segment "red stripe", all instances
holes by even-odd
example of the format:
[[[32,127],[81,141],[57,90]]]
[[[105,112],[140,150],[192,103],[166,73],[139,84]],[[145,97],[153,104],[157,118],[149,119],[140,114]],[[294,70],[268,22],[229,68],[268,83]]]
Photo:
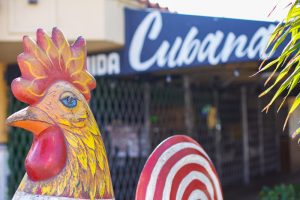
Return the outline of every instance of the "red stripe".
[[[172,187],[168,185],[165,185],[166,181],[166,179],[170,171],[177,162],[186,156],[189,155],[193,154],[198,155],[202,157],[209,163],[211,169],[212,168],[213,168],[212,164],[210,163],[202,153],[195,149],[191,148],[188,148],[181,150],[176,153],[168,160],[166,162],[162,168],[158,176],[158,178],[155,190],[154,197],[155,200],[159,200],[162,199],[163,191],[165,187]],[[172,180],[177,184],[179,184],[181,180],[175,179]],[[190,169],[190,171],[193,171],[193,169]],[[217,176],[216,173],[215,176]],[[215,185],[213,184],[212,184],[213,186]]]
[[[146,195],[146,192],[149,182],[153,169],[157,162],[160,156],[168,149],[174,145],[178,143],[185,142],[189,142],[201,147],[202,148],[196,141],[189,137],[184,135],[177,135],[169,138],[162,142],[154,151],[150,156],[147,161],[141,173],[137,188],[136,195],[136,200],[144,200]],[[213,170],[216,174],[214,167]]]
[[[198,189],[204,192],[206,196],[207,196],[209,200],[211,200],[210,196],[204,183],[198,180],[195,180],[191,182],[186,189],[183,195],[182,200],[188,200],[188,199],[192,192]]]
[[[173,181],[170,194],[170,199],[176,199],[176,194],[178,190],[180,184],[185,176],[187,176],[191,171],[195,171],[203,173],[210,181],[211,182],[213,187],[214,197],[215,200],[217,199],[216,190],[214,183],[212,179],[209,175],[206,169],[198,164],[192,163],[193,164],[188,164],[181,168],[174,177],[174,180],[179,180],[177,181]],[[192,169],[194,170],[189,170]]]

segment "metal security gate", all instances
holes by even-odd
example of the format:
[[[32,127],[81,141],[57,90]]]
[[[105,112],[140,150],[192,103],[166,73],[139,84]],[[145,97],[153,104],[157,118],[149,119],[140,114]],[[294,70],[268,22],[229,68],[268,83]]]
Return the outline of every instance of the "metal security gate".
[[[223,185],[227,185],[238,182],[242,182],[243,178],[243,170],[244,172],[243,163],[243,145],[242,141],[243,133],[242,129],[241,110],[241,95],[239,87],[234,88],[230,88],[221,90],[218,96],[220,120],[221,120],[221,135],[220,142],[217,144],[221,146],[220,160],[219,161],[221,166],[220,172],[221,180]]]
[[[183,78],[179,76],[170,82],[162,78],[155,79],[149,82],[131,79],[119,79],[97,78],[97,87],[92,93],[91,108],[100,128],[107,151],[116,199],[134,199],[135,191],[139,175],[147,158],[154,148],[164,139],[175,134],[187,134],[194,138],[204,147],[214,163],[220,176],[223,186],[244,181],[244,151],[243,138],[244,132],[242,120],[242,109],[241,86],[219,89],[207,87],[197,84],[191,83],[188,94],[183,84]],[[250,181],[260,174],[262,167],[264,173],[276,171],[279,163],[277,139],[275,132],[274,113],[259,115],[259,103],[257,96],[252,85],[246,87],[247,107],[248,138],[249,174]],[[23,162],[31,143],[31,134],[19,129],[10,128],[8,147],[10,159],[9,164],[11,171],[9,178],[9,197],[13,195],[24,173]],[[25,105],[20,103],[11,96],[10,101],[9,114],[19,110]],[[188,112],[190,122],[186,119],[187,109],[187,94],[191,95],[190,102],[191,108]],[[266,102],[260,102],[263,106]],[[263,129],[259,128],[263,123]]]
[[[151,140],[151,144],[152,150],[163,140],[173,135],[178,134],[187,134],[186,128],[184,124],[184,115],[183,106],[184,102],[183,97],[183,91],[182,87],[175,84],[170,84],[163,81],[159,81],[151,85],[150,113],[151,126],[151,130],[150,134]]]
[[[90,104],[92,110],[97,121],[105,143],[110,165],[111,173],[116,199],[134,199],[135,190],[139,176],[148,154],[146,155],[143,147],[142,138],[145,134],[144,124],[144,113],[145,109],[144,92],[144,84],[139,82],[110,79],[97,79],[97,88],[93,91],[93,95]]]

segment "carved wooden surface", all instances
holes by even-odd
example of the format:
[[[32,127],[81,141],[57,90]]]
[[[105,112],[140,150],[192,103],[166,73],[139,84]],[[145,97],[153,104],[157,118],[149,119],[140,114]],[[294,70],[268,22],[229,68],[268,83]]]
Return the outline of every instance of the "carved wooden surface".
[[[25,161],[26,173],[13,199],[31,199],[35,199],[37,194],[38,199],[51,199],[61,197],[66,197],[76,199],[113,199],[114,197],[107,157],[101,135],[96,122],[88,104],[91,96],[89,91],[95,88],[96,82],[94,78],[86,69],[86,50],[85,41],[81,36],[70,46],[60,30],[54,27],[51,38],[41,28],[37,32],[37,42],[33,41],[28,36],[23,37],[24,52],[18,56],[18,62],[22,76],[12,81],[12,92],[17,99],[30,105],[28,107],[14,114],[6,120],[9,125],[23,128],[33,133],[34,137],[32,145]],[[20,194],[24,196],[19,198]]]
[[[223,199],[221,187],[216,171],[209,157],[200,145],[192,139],[186,136],[178,135],[167,139],[159,145],[151,155],[146,164],[141,174],[136,193],[136,200],[184,200],[188,199],[193,200],[199,199],[204,200],[221,200]]]

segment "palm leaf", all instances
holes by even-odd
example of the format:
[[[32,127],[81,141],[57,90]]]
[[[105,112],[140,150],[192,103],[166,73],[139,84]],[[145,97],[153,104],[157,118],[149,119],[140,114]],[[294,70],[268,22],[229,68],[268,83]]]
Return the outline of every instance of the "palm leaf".
[[[263,62],[259,69],[258,74],[267,70],[272,70],[272,72],[268,78],[265,82],[265,87],[274,76],[277,71],[278,75],[273,83],[264,90],[260,95],[261,97],[273,91],[274,95],[264,109],[264,111],[268,111],[271,105],[283,94],[285,94],[283,99],[280,105],[278,110],[280,110],[286,99],[297,87],[299,85],[300,77],[300,10],[300,0],[295,0],[291,5],[291,7],[287,15],[283,21],[277,25],[274,31],[271,36],[267,45],[267,49],[271,49],[267,59]],[[290,116],[300,104],[300,93],[298,93],[288,113],[284,126],[285,127]],[[267,64],[264,62],[271,57],[279,48],[287,40],[287,44],[281,52],[280,56]],[[300,128],[294,133],[297,135],[300,133]]]

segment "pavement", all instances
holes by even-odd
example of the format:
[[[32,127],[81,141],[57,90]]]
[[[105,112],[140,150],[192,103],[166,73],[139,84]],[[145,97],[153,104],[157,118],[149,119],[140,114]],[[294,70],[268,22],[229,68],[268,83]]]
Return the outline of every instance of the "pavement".
[[[259,200],[259,193],[264,185],[265,186],[271,187],[278,184],[300,184],[300,172],[296,172],[298,173],[281,174],[275,173],[277,174],[270,174],[263,177],[262,178],[258,178],[252,181],[248,184],[247,185],[243,184],[235,185],[228,187],[224,187],[223,190],[224,196],[224,200]]]

